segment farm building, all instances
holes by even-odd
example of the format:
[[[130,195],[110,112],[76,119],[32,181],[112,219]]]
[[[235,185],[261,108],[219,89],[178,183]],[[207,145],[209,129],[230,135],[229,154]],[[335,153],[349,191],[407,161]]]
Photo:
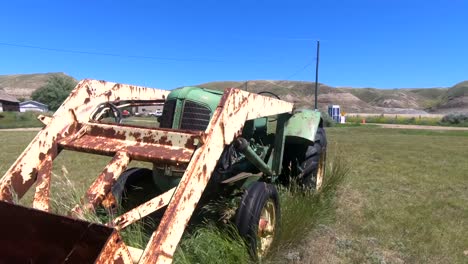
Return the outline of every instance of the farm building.
[[[33,111],[43,112],[47,112],[48,110],[48,106],[39,102],[35,101],[26,101],[20,103],[20,112]]]
[[[19,111],[19,101],[14,97],[9,95],[2,91],[0,91],[0,112],[13,111]]]

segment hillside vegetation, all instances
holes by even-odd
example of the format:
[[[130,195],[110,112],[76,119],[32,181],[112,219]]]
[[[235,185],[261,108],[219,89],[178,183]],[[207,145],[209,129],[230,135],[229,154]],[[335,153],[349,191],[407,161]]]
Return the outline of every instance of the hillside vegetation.
[[[447,93],[444,94],[439,101],[435,106],[431,108],[432,111],[446,114],[451,113],[468,113],[468,81],[464,81],[459,83],[452,87],[448,89]]]
[[[2,90],[8,94],[13,96],[19,99],[30,99],[33,92],[47,83],[48,79],[52,76],[69,76],[64,73],[40,73],[36,74],[27,74],[5,75],[0,75],[0,90]]]

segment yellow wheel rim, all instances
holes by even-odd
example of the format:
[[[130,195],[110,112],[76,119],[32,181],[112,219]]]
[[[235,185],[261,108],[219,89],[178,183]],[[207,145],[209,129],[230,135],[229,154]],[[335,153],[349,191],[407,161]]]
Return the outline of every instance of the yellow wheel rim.
[[[275,234],[276,214],[276,209],[274,201],[270,198],[262,209],[258,225],[257,242],[257,255],[260,260],[266,255],[272,244],[274,239]]]
[[[323,150],[323,151],[320,156],[318,168],[316,178],[316,190],[318,190],[321,188],[323,181],[325,169],[326,163],[326,150]]]

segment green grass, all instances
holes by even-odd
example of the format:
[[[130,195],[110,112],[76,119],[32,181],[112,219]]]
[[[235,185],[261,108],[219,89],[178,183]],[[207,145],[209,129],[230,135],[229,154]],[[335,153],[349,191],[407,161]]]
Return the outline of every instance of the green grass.
[[[35,112],[26,112],[22,113],[18,112],[1,112],[0,115],[0,129],[11,128],[18,128],[39,127],[43,127],[43,125],[37,118],[38,115],[43,113]]]
[[[380,260],[397,263],[401,260],[408,263],[458,263],[467,262],[468,258],[462,254],[468,247],[468,179],[466,175],[468,155],[468,132],[450,132],[391,130],[376,128],[356,127],[358,128],[330,128],[328,132],[332,141],[330,152],[339,149],[346,153],[352,165],[350,175],[346,180],[343,188],[340,192],[336,222],[333,228],[338,231],[335,255],[344,262],[362,263]]]
[[[123,124],[135,125],[139,126],[148,127],[159,127],[159,122],[158,122],[156,117],[150,116],[142,117],[144,116],[139,117],[135,116],[130,116],[132,117],[124,118],[122,121]]]
[[[17,112],[0,112],[0,129],[19,128],[44,127],[44,125],[37,118],[37,116],[45,113],[35,112],[23,112],[25,113]],[[156,117],[137,117],[133,116],[131,117],[122,119],[122,124],[136,125],[146,127],[158,127],[159,123]],[[108,118],[104,120],[110,123],[115,123],[114,118]],[[51,115],[51,113],[47,113],[46,115]]]
[[[221,264],[232,263],[249,263],[251,260],[244,242],[233,227],[229,225],[223,228],[208,223],[206,226],[199,227],[193,232],[184,236],[177,249],[174,258],[174,263],[179,264],[206,263],[217,263]]]
[[[333,157],[327,168],[325,177],[326,181],[319,192],[311,191],[305,191],[295,186],[279,188],[281,209],[282,214],[281,231],[279,238],[282,245],[287,244],[293,244],[298,242],[303,238],[303,234],[312,230],[318,224],[324,222],[329,222],[334,216],[334,211],[333,204],[335,200],[337,189],[349,172],[349,168],[341,157]]]
[[[326,175],[334,180],[324,185],[324,191],[318,194],[308,193],[292,188],[280,188],[283,221],[279,240],[281,244],[291,244],[300,240],[304,233],[303,228],[313,227],[309,223],[318,223],[330,218],[330,208],[334,195],[334,188],[341,180],[343,174],[339,174],[339,177],[334,177],[337,166],[332,165]],[[233,230],[230,225],[220,228],[215,226],[213,221],[208,220],[208,224],[185,234],[176,252],[176,263],[246,263],[250,258],[242,240]],[[104,167],[111,158],[67,151],[63,151],[55,161],[53,170],[52,201],[53,212],[65,214],[76,204],[84,193],[86,188]],[[5,132],[0,132],[0,145],[9,147],[0,153],[1,164],[11,164],[34,136],[35,132]],[[129,245],[142,248],[150,238],[142,227],[137,225],[133,229],[123,233],[123,238]],[[33,192],[29,192],[21,203],[30,206]],[[99,218],[94,215],[86,216],[95,222],[105,223],[106,219]],[[7,168],[2,166],[0,170],[1,175],[5,172]],[[146,165],[143,163],[133,165],[138,166]],[[310,207],[317,207],[313,210],[309,210]],[[10,144],[14,141],[18,144]],[[307,215],[302,214],[307,211]]]
[[[359,263],[467,263],[468,259],[462,252],[468,249],[468,181],[466,174],[468,161],[468,131],[430,131],[391,129],[363,126],[327,128],[329,142],[328,177],[336,180],[327,191],[320,194],[297,194],[294,188],[280,190],[282,204],[282,229],[280,240],[269,261],[275,263],[288,263],[284,256],[288,252],[298,252],[300,260],[292,263],[326,262]],[[176,255],[176,263],[230,263],[235,260],[242,264],[246,254],[242,248],[240,239],[234,235],[226,235],[227,231],[208,225],[204,228],[185,234]],[[86,187],[111,158],[64,151],[57,159],[54,166],[54,173],[60,177],[67,168],[67,176],[77,189]],[[32,138],[35,132],[0,132],[0,175],[4,173]],[[56,192],[65,192],[58,180],[54,180],[53,187]],[[348,171],[348,177],[338,177]],[[225,255],[232,250],[232,255]]]

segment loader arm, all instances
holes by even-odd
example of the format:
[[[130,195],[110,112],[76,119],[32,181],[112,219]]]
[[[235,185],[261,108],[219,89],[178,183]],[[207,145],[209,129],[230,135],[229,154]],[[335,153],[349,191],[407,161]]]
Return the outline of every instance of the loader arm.
[[[203,145],[196,150],[175,192],[157,229],[153,234],[143,254],[141,263],[171,263],[175,251],[187,224],[208,182],[225,145],[231,144],[235,137],[241,134],[245,121],[261,117],[279,114],[292,111],[293,104],[288,102],[242,91],[237,89],[227,89],[224,94],[202,138]]]
[[[20,199],[36,180],[37,182],[36,193],[34,203],[34,207],[48,211],[48,200],[50,184],[50,177],[52,165],[52,161],[58,154],[61,149],[57,143],[60,140],[78,133],[84,123],[89,122],[89,118],[92,112],[99,104],[110,101],[117,101],[138,100],[141,98],[148,100],[159,100],[164,101],[169,91],[162,90],[95,80],[82,80],[76,87],[69,96],[55,113],[52,119],[37,135],[8,170],[0,181],[0,200],[12,202],[14,197]]]
[[[20,223],[35,228],[34,221],[41,219],[50,219],[44,224],[38,227],[43,233],[46,227],[68,222],[77,226],[86,224],[72,218],[48,217],[52,163],[62,149],[78,151],[114,157],[96,179],[87,191],[81,205],[77,205],[73,211],[75,217],[80,217],[83,210],[92,210],[100,204],[112,199],[111,189],[132,159],[159,164],[185,164],[188,165],[178,186],[134,208],[117,218],[104,229],[107,236],[101,236],[99,242],[104,245],[94,263],[112,263],[119,258],[124,264],[130,261],[128,248],[118,235],[120,230],[167,205],[167,208],[159,225],[152,235],[141,257],[135,257],[141,263],[172,263],[173,255],[191,216],[213,172],[224,147],[241,134],[245,121],[267,116],[291,112],[294,104],[276,99],[235,89],[226,89],[205,131],[198,131],[157,128],[149,128],[118,124],[104,124],[91,121],[97,107],[106,102],[133,101],[137,103],[144,100],[164,103],[169,91],[91,80],[84,80],[79,83],[52,118],[46,120],[46,125],[38,134],[0,180],[0,201],[12,203],[21,198],[35,182],[36,186],[33,206],[39,213],[18,207],[2,206],[7,210],[18,210],[18,215],[34,215],[34,218],[23,217]],[[27,259],[40,259],[47,255],[37,255],[17,255],[11,256]],[[6,227],[16,224],[17,219],[7,219],[1,226]]]

